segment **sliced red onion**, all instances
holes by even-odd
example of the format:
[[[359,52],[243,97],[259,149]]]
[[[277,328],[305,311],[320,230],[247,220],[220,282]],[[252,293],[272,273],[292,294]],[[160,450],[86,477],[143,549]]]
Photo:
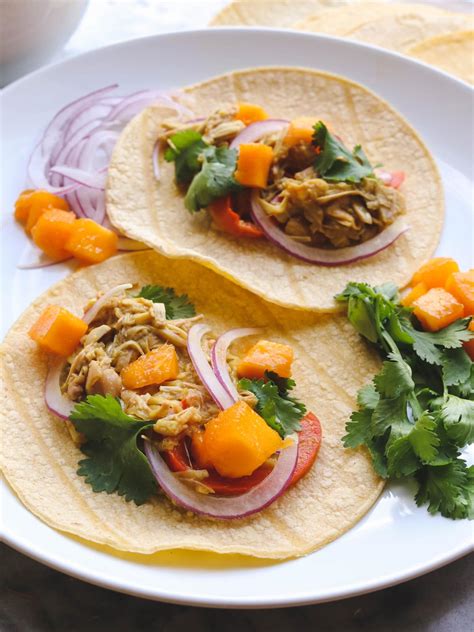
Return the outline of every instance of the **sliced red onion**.
[[[232,342],[239,338],[259,334],[262,330],[259,328],[240,328],[227,331],[216,340],[211,352],[211,362],[212,368],[218,380],[232,398],[236,401],[239,399],[239,394],[229,374],[227,359],[227,351]]]
[[[254,190],[251,199],[251,214],[254,221],[261,229],[269,240],[289,254],[304,261],[325,266],[335,266],[348,264],[374,255],[388,247],[405,232],[409,229],[403,218],[399,218],[380,233],[368,241],[354,246],[332,250],[313,247],[297,242],[286,235],[283,231],[264,210],[259,202],[260,196],[258,190]]]
[[[119,237],[117,246],[119,251],[140,251],[149,249],[149,246],[148,246],[142,242],[132,239],[125,237]]]
[[[109,300],[113,296],[121,293],[133,287],[133,285],[129,283],[125,283],[114,287],[109,290],[100,297],[96,301],[84,314],[82,319],[89,325],[95,319],[102,308]]]
[[[35,148],[30,158],[28,168],[29,188],[37,188],[46,190],[57,195],[65,196],[72,210],[80,217],[87,217],[101,223],[105,221],[105,201],[103,192],[110,156],[121,131],[132,117],[144,108],[151,105],[161,105],[175,111],[178,117],[182,118],[192,116],[192,112],[173,98],[175,95],[153,90],[145,90],[123,97],[110,97],[109,92],[118,86],[112,85],[93,92],[69,104],[60,110],[47,127],[42,139]]]
[[[152,159],[153,169],[155,178],[159,183],[160,179],[159,154],[160,150],[160,139],[158,139],[155,143],[153,150]]]
[[[100,173],[88,173],[78,168],[63,166],[55,166],[50,169],[50,173],[56,173],[74,181],[75,183],[95,189],[99,189],[103,190],[105,187],[106,174],[102,172]]]
[[[266,120],[253,123],[248,126],[239,134],[233,139],[230,145],[230,149],[237,148],[244,143],[251,143],[261,139],[264,136],[271,133],[280,131],[289,126],[289,121],[282,119],[266,119]]]
[[[172,473],[159,453],[149,439],[144,442],[145,453],[157,482],[169,498],[177,504],[196,514],[224,520],[243,518],[259,512],[274,502],[285,490],[289,484],[296,466],[298,455],[298,437],[292,434],[293,444],[280,451],[275,467],[262,482],[247,492],[238,496],[226,497],[202,494],[189,487],[181,481]]]
[[[237,400],[230,396],[226,389],[222,385],[214,373],[204,352],[201,344],[203,336],[211,329],[203,324],[194,324],[188,332],[187,347],[189,355],[195,370],[204,386],[206,387],[209,393],[216,403],[222,409],[230,408]]]
[[[60,260],[52,259],[30,242],[22,255],[20,261],[17,265],[17,269],[26,270],[37,269],[50,266],[69,260],[72,256],[67,256]]]
[[[58,111],[46,128],[41,143],[42,149],[44,154],[49,154],[53,151],[54,145],[63,137],[65,130],[78,116],[81,113],[101,100],[101,98],[118,87],[118,84],[112,84],[89,93],[69,103]]]
[[[60,387],[60,378],[62,370],[66,362],[65,358],[58,358],[51,362],[45,385],[45,393],[44,393],[46,405],[51,412],[63,419],[68,419],[75,404],[74,402],[62,394]]]

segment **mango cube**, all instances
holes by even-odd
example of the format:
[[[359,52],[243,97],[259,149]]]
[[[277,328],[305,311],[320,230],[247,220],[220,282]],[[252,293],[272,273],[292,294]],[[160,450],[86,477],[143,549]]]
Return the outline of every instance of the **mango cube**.
[[[236,478],[250,475],[283,445],[283,441],[277,432],[270,427],[249,405],[242,401],[238,401],[231,407],[219,413],[217,417],[209,421],[206,425],[204,435],[204,450],[209,460],[220,475],[225,477]]]
[[[291,347],[283,344],[265,340],[261,340],[252,346],[238,364],[237,371],[239,377],[246,377],[252,379],[257,379],[264,378],[266,371],[272,371],[285,378],[290,377],[291,373],[291,367],[294,355]]]
[[[464,315],[464,306],[457,301],[455,297],[443,288],[432,288],[425,294],[413,302],[414,313],[425,330],[433,332],[437,331],[447,326]]]

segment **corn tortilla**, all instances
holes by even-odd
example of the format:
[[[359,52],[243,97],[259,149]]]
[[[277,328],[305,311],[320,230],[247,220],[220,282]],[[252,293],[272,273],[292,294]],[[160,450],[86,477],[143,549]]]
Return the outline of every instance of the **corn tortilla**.
[[[344,266],[325,267],[307,263],[288,255],[267,240],[236,239],[211,227],[209,216],[205,211],[192,215],[184,207],[183,198],[174,181],[174,165],[160,160],[160,182],[153,177],[152,152],[164,114],[159,108],[149,108],[132,120],[119,138],[110,163],[107,190],[107,211],[112,224],[127,236],[144,242],[167,256],[189,258],[214,270],[269,301],[288,307],[325,312],[339,309],[332,296],[350,281],[366,281],[375,285],[391,279],[401,286],[407,284],[416,269],[434,252],[440,236],[444,213],[444,198],[438,171],[426,147],[408,123],[385,102],[362,86],[337,76],[312,70],[292,68],[261,68],[230,73],[184,89],[181,99],[199,116],[207,116],[219,106],[232,105],[241,100],[262,104],[271,117],[318,116],[330,122],[349,146],[361,143],[371,161],[383,163],[385,170],[405,170],[406,180],[402,188],[407,204],[407,221],[411,229],[384,251],[363,261]]]
[[[379,360],[358,337],[345,317],[290,311],[270,304],[195,263],[170,260],[149,250],[115,257],[100,265],[84,268],[50,288],[31,305],[9,331],[3,344],[1,359],[1,427],[3,440],[0,449],[0,465],[8,481],[26,507],[50,526],[90,541],[124,551],[148,554],[162,550],[179,548],[211,551],[219,553],[241,553],[257,557],[278,559],[303,555],[328,543],[352,527],[372,507],[384,484],[375,474],[365,450],[344,450],[341,441],[345,423],[355,405],[356,392],[379,368]],[[76,473],[80,452],[73,443],[63,422],[48,412],[43,397],[44,384],[47,373],[47,358],[26,334],[46,304],[58,304],[80,315],[85,303],[98,292],[125,282],[144,284],[159,283],[187,293],[217,334],[235,326],[264,326],[270,339],[285,341],[295,350],[294,375],[297,385],[297,395],[319,416],[323,430],[323,441],[317,461],[309,473],[272,506],[253,517],[231,523],[212,521],[187,514],[173,506],[166,498],[160,497],[139,507],[116,494],[96,493]]]
[[[407,54],[441,69],[471,84],[474,84],[474,30],[468,31],[458,31],[438,36],[428,38],[407,49]]]
[[[337,9],[329,9],[323,12],[319,12],[296,23],[294,27],[303,30],[345,37],[359,41],[377,45],[402,52],[422,39],[465,27],[467,22],[473,24],[473,19],[470,15],[457,12],[453,12],[424,4],[417,4],[393,3],[381,5],[367,2],[357,6],[347,6]]]
[[[211,26],[239,25],[250,26],[260,25],[278,27],[290,27],[294,22],[315,13],[316,11],[347,4],[360,4],[364,0],[242,0],[238,0],[228,4],[214,16],[210,23]],[[388,0],[377,0],[382,3]]]

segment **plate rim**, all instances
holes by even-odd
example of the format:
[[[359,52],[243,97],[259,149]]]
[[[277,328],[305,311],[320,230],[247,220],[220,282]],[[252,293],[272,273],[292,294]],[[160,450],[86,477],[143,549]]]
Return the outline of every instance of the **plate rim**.
[[[380,577],[348,589],[330,589],[320,597],[302,593],[285,601],[278,597],[273,601],[266,597],[262,602],[257,598],[250,599],[218,597],[198,597],[191,600],[189,597],[181,597],[161,591],[151,593],[147,588],[135,588],[128,582],[112,577],[105,578],[97,574],[91,575],[86,568],[74,568],[59,557],[35,549],[34,540],[27,541],[11,532],[2,525],[2,539],[8,546],[49,567],[94,585],[138,597],[170,603],[203,607],[256,609],[299,606],[332,601],[377,591],[415,578],[441,567],[474,551],[474,544],[465,543],[462,547],[452,549],[431,560],[425,565],[415,564],[407,570],[395,572],[388,576]],[[281,33],[294,36],[301,39],[338,41],[338,45],[343,45],[349,50],[354,47],[375,50],[378,55],[401,58],[407,63],[423,67],[432,73],[436,73],[472,92],[474,91],[468,83],[426,63],[377,46],[326,35],[302,32],[294,29],[285,29],[266,27],[212,27],[214,28],[187,29],[162,33],[126,40],[91,50],[51,63],[31,72],[1,89],[0,100],[8,96],[19,86],[32,78],[68,65],[69,62],[91,58],[103,51],[122,48],[166,39],[181,38],[185,41],[187,36],[208,37],[210,32],[260,32]],[[15,502],[22,505],[16,494],[12,491]],[[68,535],[47,527],[63,536]],[[2,487],[9,484],[2,480]],[[32,514],[35,520],[41,521]],[[81,546],[88,546],[81,542]]]
[[[86,569],[77,570],[66,565],[46,554],[34,550],[29,542],[22,542],[7,533],[2,529],[2,541],[18,552],[52,569],[95,586],[139,598],[172,604],[217,609],[228,609],[261,610],[271,608],[280,608],[297,607],[331,602],[351,598],[385,589],[414,579],[436,570],[469,554],[474,552],[474,542],[471,546],[467,545],[461,549],[451,551],[436,558],[427,566],[422,567],[414,565],[408,572],[404,571],[390,575],[381,581],[377,578],[373,579],[370,585],[356,586],[342,594],[334,590],[328,592],[319,598],[315,598],[309,594],[283,601],[277,597],[274,601],[267,599],[263,602],[259,602],[258,598],[244,600],[237,598],[233,600],[226,598],[214,598],[210,601],[207,597],[200,597],[191,599],[184,597],[177,597],[165,592],[156,592],[152,594],[149,590],[137,589],[130,585],[124,585],[114,578],[104,578],[89,574]],[[45,526],[66,538],[67,534]],[[1,484],[9,486],[2,475]],[[88,548],[86,543],[78,542],[82,546]],[[34,519],[40,522],[39,518],[33,515]],[[287,560],[280,560],[283,565]]]

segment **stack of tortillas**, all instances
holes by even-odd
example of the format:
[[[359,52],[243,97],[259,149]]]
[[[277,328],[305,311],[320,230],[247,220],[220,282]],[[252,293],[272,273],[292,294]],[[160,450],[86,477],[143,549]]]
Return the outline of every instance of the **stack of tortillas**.
[[[393,2],[385,0],[234,0],[213,18],[211,25],[260,25],[291,28],[349,38],[395,50],[410,55],[444,70],[467,82],[474,83],[474,16],[469,11],[469,4],[454,3],[457,7],[465,5],[466,12],[452,11],[425,3]],[[444,6],[449,7],[450,3],[446,2]]]

